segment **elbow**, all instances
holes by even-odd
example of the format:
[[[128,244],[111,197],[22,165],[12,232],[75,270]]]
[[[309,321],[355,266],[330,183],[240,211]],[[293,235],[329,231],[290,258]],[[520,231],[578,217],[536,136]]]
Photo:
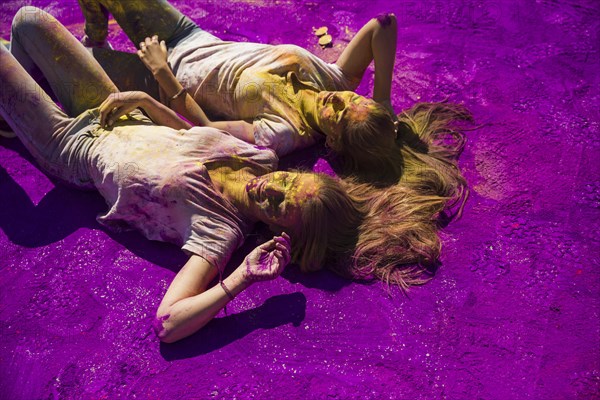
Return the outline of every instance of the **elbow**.
[[[377,16],[376,19],[378,22],[380,27],[385,28],[390,28],[394,30],[395,32],[397,29],[397,19],[394,13],[384,13]]]
[[[168,323],[168,321],[170,314],[159,315],[157,314],[152,325],[154,332],[161,342],[168,343],[173,343],[180,339],[175,336],[171,324]]]
[[[175,338],[171,335],[166,335],[168,336],[159,336],[159,340],[163,343],[170,344],[174,343],[179,340],[179,338]]]
[[[155,333],[159,340],[164,343],[173,343],[193,334],[202,328],[209,321],[206,321],[200,325],[196,325],[192,327],[183,323],[171,320],[170,319],[171,315],[168,313],[157,313],[152,326]]]

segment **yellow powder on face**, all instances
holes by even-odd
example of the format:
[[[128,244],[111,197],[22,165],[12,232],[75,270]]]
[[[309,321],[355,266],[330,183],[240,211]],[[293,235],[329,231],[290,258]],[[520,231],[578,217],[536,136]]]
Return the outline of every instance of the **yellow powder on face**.
[[[300,175],[295,179],[296,183],[291,189],[289,195],[289,203],[296,207],[300,207],[309,199],[313,198],[316,194],[318,187],[317,182],[313,180],[311,176],[304,175]]]
[[[372,102],[366,99],[361,97],[357,97],[357,98],[353,100],[349,106],[348,114],[352,113],[351,114],[351,119],[354,121],[361,122],[367,119],[370,113],[375,107]]]

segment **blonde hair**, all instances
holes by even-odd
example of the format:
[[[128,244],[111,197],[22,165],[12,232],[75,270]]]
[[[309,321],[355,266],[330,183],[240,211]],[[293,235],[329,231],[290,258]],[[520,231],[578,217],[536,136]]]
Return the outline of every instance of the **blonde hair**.
[[[394,150],[400,154],[402,162],[400,178],[393,184],[383,187],[364,182],[351,175],[345,177],[344,182],[346,190],[362,213],[363,217],[354,251],[348,263],[339,263],[333,266],[334,270],[342,275],[360,279],[375,278],[397,285],[404,289],[427,282],[435,271],[441,249],[438,231],[454,218],[460,216],[469,193],[467,184],[458,167],[457,161],[465,143],[464,134],[454,126],[457,121],[472,119],[465,107],[444,103],[421,103],[398,115],[399,123],[398,136]],[[385,157],[390,161],[394,157]]]
[[[343,120],[343,134],[338,137],[330,135],[326,136],[326,144],[341,159],[344,173],[353,176],[357,181],[375,184],[388,184],[397,181],[400,176],[402,163],[400,152],[394,151],[396,134],[394,122],[386,108],[373,101],[369,112],[366,118],[359,120]]]
[[[341,182],[329,176],[322,174],[315,174],[320,182],[320,187],[315,196],[307,200],[302,209],[301,227],[295,233],[293,239],[292,259],[299,263],[300,267],[303,272],[315,271],[321,269],[326,261],[335,263],[337,259],[346,259],[351,255],[353,250],[356,246],[359,226],[362,222],[362,213],[349,196]]]

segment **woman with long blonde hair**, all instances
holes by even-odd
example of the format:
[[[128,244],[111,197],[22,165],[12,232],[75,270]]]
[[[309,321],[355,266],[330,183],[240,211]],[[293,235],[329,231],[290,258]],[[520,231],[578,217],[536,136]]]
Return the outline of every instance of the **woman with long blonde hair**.
[[[321,269],[328,259],[348,256],[354,247],[361,214],[338,181],[324,174],[276,171],[277,157],[271,149],[260,149],[238,139],[223,131],[208,127],[192,127],[167,108],[143,92],[120,92],[83,46],[54,18],[40,9],[24,8],[19,11],[13,21],[10,52],[0,44],[0,113],[42,168],[51,176],[78,188],[98,190],[109,206],[107,211],[97,218],[99,223],[111,229],[136,229],[149,239],[175,243],[190,257],[171,283],[158,308],[155,329],[161,341],[172,342],[188,336],[204,326],[236,295],[255,282],[275,279],[292,259],[305,271]],[[222,276],[225,266],[257,221],[269,225],[275,236],[251,252],[228,277]],[[63,108],[59,107],[34,80],[30,73],[46,79]],[[105,120],[119,116],[108,128]],[[215,285],[210,284],[217,276],[220,281]]]

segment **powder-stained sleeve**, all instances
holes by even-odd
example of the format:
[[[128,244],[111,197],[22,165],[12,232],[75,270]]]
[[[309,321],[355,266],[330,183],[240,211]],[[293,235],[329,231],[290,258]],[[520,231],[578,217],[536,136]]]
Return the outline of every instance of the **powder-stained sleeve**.
[[[98,222],[112,229],[136,229],[149,239],[169,242],[181,246],[186,253],[201,256],[220,271],[224,269],[232,254],[242,243],[252,224],[239,211],[214,185],[206,166],[216,162],[231,162],[240,163],[264,174],[276,168],[277,158],[273,151],[262,149],[237,139],[225,132],[205,127],[195,127],[183,132],[165,127],[119,122],[112,130],[100,132],[91,156],[91,170],[95,185],[109,205],[109,210],[97,218]]]
[[[278,157],[282,157],[296,150],[308,147],[316,143],[319,139],[317,132],[306,132],[300,131],[292,126],[288,121],[281,117],[273,114],[261,114],[253,121],[255,141],[256,145],[269,148],[275,151]]]
[[[269,148],[275,151],[279,157],[283,156],[293,151],[296,147],[296,141],[295,139],[298,135],[297,131],[285,120],[281,117],[271,114],[261,114],[253,121],[255,141],[256,145]]]
[[[234,251],[242,244],[244,235],[238,226],[234,225],[231,220],[225,220],[214,215],[212,216],[205,216],[202,218],[198,218],[192,223],[190,235],[182,248],[188,254],[195,254],[205,259],[212,265],[222,272],[226,266]]]

